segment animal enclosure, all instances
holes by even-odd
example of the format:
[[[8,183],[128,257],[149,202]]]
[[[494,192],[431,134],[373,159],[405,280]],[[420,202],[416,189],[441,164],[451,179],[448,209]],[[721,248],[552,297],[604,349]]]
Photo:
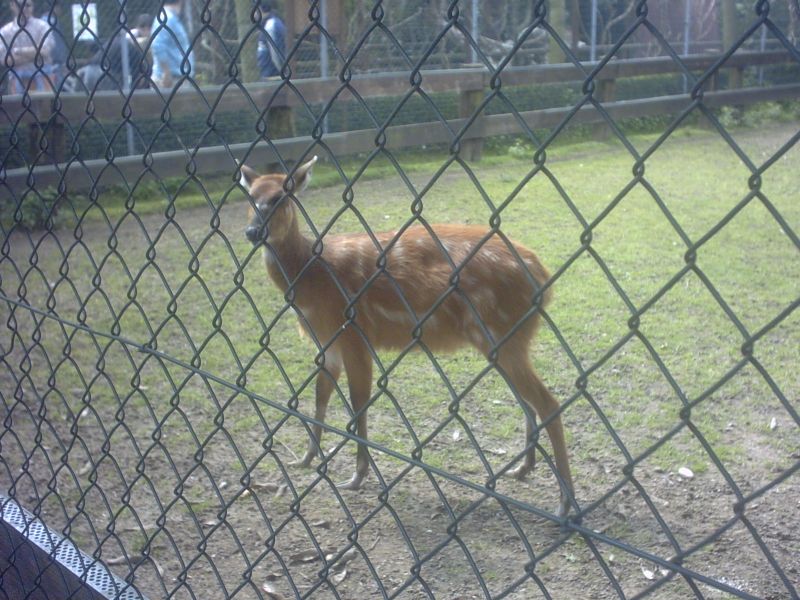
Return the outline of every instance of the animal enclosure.
[[[408,58],[405,78],[383,74],[390,111],[378,120],[366,95],[345,105],[375,119],[372,127],[354,132],[325,130],[324,119],[353,80],[359,45],[341,51],[328,79],[304,81],[288,71],[277,81],[250,84],[234,73],[219,86],[196,86],[189,75],[172,89],[118,94],[97,110],[121,111],[102,157],[81,155],[82,130],[96,124],[92,96],[26,94],[1,100],[7,128],[0,255],[0,398],[4,417],[0,432],[0,593],[67,595],[94,586],[117,598],[797,598],[800,581],[800,435],[798,357],[800,342],[800,206],[797,202],[800,110],[787,98],[798,83],[758,77],[766,63],[796,76],[800,62],[791,22],[776,2],[759,2],[739,16],[737,35],[712,56],[684,57],[658,30],[653,2],[639,1],[604,54],[592,63],[574,53],[548,2],[537,2],[499,63],[471,34],[468,2],[442,3],[436,32],[463,40],[458,56],[475,53],[479,63],[440,73]],[[408,310],[405,344],[373,345],[359,310],[378,315],[382,305],[359,306],[372,284],[367,276],[344,308],[327,294],[315,299],[314,308],[335,307],[337,323],[366,346],[374,379],[366,404],[370,435],[363,435],[342,373],[323,420],[315,411],[315,379],[326,370],[326,343],[301,305],[298,273],[276,286],[264,267],[289,275],[294,271],[264,253],[256,225],[277,231],[274,208],[263,211],[239,165],[298,178],[312,156],[320,156],[308,187],[271,190],[292,207],[312,258],[296,267],[307,273],[345,236],[369,243],[370,264],[357,267],[377,279],[393,273],[391,249],[406,231],[428,231],[427,249],[446,245],[450,231],[483,231],[533,250],[547,269],[548,304],[531,284],[528,311],[542,322],[527,356],[559,404],[574,485],[567,515],[558,515],[561,483],[547,427],[540,414],[527,445],[524,403],[496,360],[502,345],[485,324],[488,352],[440,353],[426,339],[431,314]],[[609,88],[653,65],[618,62],[626,42],[639,44],[644,34],[661,43],[663,58],[678,74],[675,92],[650,103],[617,99]],[[521,78],[552,78],[569,70],[581,72],[579,89],[556,107],[520,110]],[[251,123],[252,141],[229,146],[214,120],[228,86],[259,99],[257,107],[239,106],[239,119]],[[194,110],[204,129],[196,145],[162,152],[157,142],[178,117]],[[532,35],[558,49],[567,62],[515,70],[513,57]],[[403,39],[380,1],[361,20],[363,41],[380,34],[402,54]],[[292,93],[295,131],[269,136],[269,102]],[[456,254],[440,301],[462,292],[465,254]],[[447,118],[435,90],[461,82],[459,116]],[[59,118],[75,141],[55,164],[49,143]],[[130,123],[144,153],[120,158],[113,150]],[[337,487],[352,474],[360,443],[367,463],[358,491]],[[325,34],[320,2],[311,2],[303,35]],[[430,108],[420,123],[399,124],[411,98]],[[752,57],[752,44],[765,30],[770,56]],[[506,476],[530,457],[536,461],[525,479]],[[466,314],[479,317],[508,306],[496,297],[494,304]],[[429,55],[444,53],[435,35],[425,43]],[[136,124],[157,117],[159,133]],[[31,120],[38,150],[28,153]]]

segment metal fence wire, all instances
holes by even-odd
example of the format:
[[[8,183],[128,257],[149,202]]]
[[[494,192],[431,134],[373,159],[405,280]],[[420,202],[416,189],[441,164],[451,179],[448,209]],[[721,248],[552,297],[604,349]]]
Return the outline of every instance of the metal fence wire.
[[[59,76],[43,60],[44,41],[27,80],[8,58],[0,107],[3,131],[0,380],[0,511],[7,530],[48,539],[36,573],[26,572],[19,545],[0,544],[0,597],[59,597],[46,582],[60,556],[70,554],[76,577],[92,584],[99,564],[121,578],[102,588],[107,597],[194,598],[640,598],[797,598],[800,573],[798,362],[798,281],[788,282],[789,300],[763,292],[757,325],[705,264],[702,255],[717,244],[732,258],[748,253],[749,240],[724,235],[755,206],[765,215],[778,249],[757,271],[798,273],[797,213],[774,201],[765,180],[797,150],[797,131],[766,152],[748,153],[714,99],[722,80],[734,81],[735,53],[765,36],[788,64],[766,75],[797,84],[797,2],[729,2],[741,26],[700,70],[663,36],[650,11],[663,3],[638,0],[615,28],[616,38],[588,63],[552,16],[560,2],[518,3],[519,30],[503,47],[473,38],[475,2],[383,3],[311,1],[301,12],[290,2],[279,6],[294,22],[277,78],[257,83],[244,52],[255,52],[262,10],[253,3],[193,2],[189,41],[200,58],[193,71],[185,52],[171,83],[135,89],[133,73],[109,87],[73,87],[90,56],[74,30],[64,37],[69,56]],[[526,211],[535,211],[525,187],[545,184],[556,191],[552,210],[566,214],[564,229],[540,238],[534,250],[548,256],[547,244],[570,236],[571,244],[546,278],[522,280],[529,304],[500,337],[482,317],[498,315],[518,290],[497,288],[489,311],[465,293],[472,260],[499,246],[518,268],[530,256],[503,242]],[[649,173],[686,123],[697,117],[745,171],[738,196],[700,224],[675,209]],[[672,65],[678,100],[654,137],[630,139],[604,95],[603,79],[633,43],[644,39]],[[596,117],[583,133],[602,131],[630,160],[598,210],[587,210],[553,155],[589,111]],[[641,293],[598,241],[598,232],[630,236],[615,220],[635,194],[643,194],[672,244],[659,277]],[[580,80],[548,128],[527,120],[514,87],[515,59],[533,40],[538,52],[557,53]],[[504,347],[525,333],[533,315],[543,323],[532,359],[561,405],[556,415],[527,415],[532,429],[523,449],[525,400],[503,365]],[[97,37],[89,25],[90,4],[70,5],[86,37],[101,47],[101,71],[112,69],[112,40],[129,34],[138,11],[153,14],[153,31],[142,41],[151,57],[159,33],[174,35],[167,6],[97,2],[106,33]],[[413,233],[448,266],[442,293],[420,313],[397,278],[401,239]],[[338,278],[313,310],[342,306],[330,338],[313,329],[316,317],[299,304],[299,289],[308,274],[335,279],[335,246],[360,245],[369,264],[349,264],[339,275],[367,274],[354,286]],[[452,115],[430,84],[449,43],[469,64],[462,81],[479,72],[487,86]],[[305,264],[280,264],[265,247],[245,240],[246,224],[275,231],[289,205],[309,239]],[[486,356],[440,355],[428,332],[447,303],[460,303]],[[500,174],[501,184],[486,184],[478,147],[495,108],[511,119],[500,144],[515,144],[527,165]],[[376,104],[359,90],[361,53],[378,46],[391,53],[402,73]],[[437,229],[443,201],[477,204],[483,233],[463,252]],[[351,338],[369,350],[360,373],[374,373],[365,405],[351,406],[355,371],[337,384],[336,342]],[[410,130],[439,162],[429,173],[393,143],[403,134],[404,111],[413,104],[443,137],[437,146],[422,128]],[[565,424],[575,483],[566,517],[556,513],[565,472],[558,472],[549,434],[558,418]],[[690,304],[689,288],[713,307],[714,318],[687,333],[681,316],[658,313],[672,297]],[[407,308],[369,331],[360,311],[390,312],[372,301],[379,286]],[[265,173],[294,175],[268,189],[283,200],[265,209],[264,183],[250,196],[247,165]],[[296,66],[324,46],[331,80],[304,82]],[[565,327],[564,314],[583,311],[582,332],[612,331],[589,352]],[[367,119],[360,138],[331,123],[342,107]],[[359,491],[337,487],[352,471],[358,442],[369,450],[358,458],[366,476]],[[373,345],[371,336],[391,335],[392,318],[406,325],[391,352]],[[688,382],[668,345],[705,369]],[[317,154],[320,181],[303,190],[303,166]],[[315,387],[332,388],[330,414],[314,410]],[[523,482],[504,476],[534,455],[535,467]],[[718,344],[729,359],[723,368],[700,359]],[[360,28],[346,39],[329,24],[348,22]],[[262,252],[274,276],[287,278],[282,289],[267,281]],[[578,295],[560,296],[559,289],[586,278]],[[752,405],[764,423],[736,416]],[[611,299],[606,315],[592,307],[599,296]],[[415,50],[407,53],[401,32],[411,31]],[[727,431],[741,443],[738,453],[723,441]],[[369,407],[370,436],[357,423]],[[424,18],[427,38],[407,24]],[[53,24],[58,2],[40,11]],[[620,406],[609,402],[609,387],[625,398]],[[36,74],[47,78],[46,91],[34,90]],[[655,313],[664,323],[658,334],[648,324]],[[295,312],[309,339],[297,340]],[[308,446],[310,466],[293,465]],[[759,444],[767,435],[781,436],[779,445]],[[225,113],[233,94],[242,108]],[[18,596],[10,583],[28,579]]]

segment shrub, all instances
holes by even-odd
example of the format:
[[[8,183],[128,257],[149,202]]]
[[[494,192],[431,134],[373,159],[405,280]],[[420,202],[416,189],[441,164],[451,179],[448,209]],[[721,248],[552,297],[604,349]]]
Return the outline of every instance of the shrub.
[[[50,187],[41,192],[33,191],[24,196],[19,203],[8,202],[2,206],[2,220],[4,227],[18,226],[30,231],[41,229],[52,229],[58,226],[58,209],[63,197],[55,188]]]

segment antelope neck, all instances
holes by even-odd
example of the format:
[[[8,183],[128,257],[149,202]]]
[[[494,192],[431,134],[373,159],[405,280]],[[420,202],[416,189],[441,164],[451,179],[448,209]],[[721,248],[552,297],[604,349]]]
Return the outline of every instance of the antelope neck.
[[[274,282],[285,292],[288,286],[294,282],[303,268],[312,259],[312,242],[300,232],[295,219],[288,232],[278,240],[273,241],[268,238],[265,253],[269,273]]]

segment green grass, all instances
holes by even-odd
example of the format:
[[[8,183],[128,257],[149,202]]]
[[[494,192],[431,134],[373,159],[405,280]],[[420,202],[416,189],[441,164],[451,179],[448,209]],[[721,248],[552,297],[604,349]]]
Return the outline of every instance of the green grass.
[[[687,465],[699,475],[716,469],[686,426],[656,450],[654,446],[680,424],[683,401],[694,401],[722,379],[727,381],[691,411],[691,421],[730,471],[751,477],[743,460],[756,446],[778,469],[789,464],[794,426],[767,382],[752,365],[740,365],[745,337],[713,296],[718,295],[750,336],[763,328],[800,295],[798,249],[757,197],[734,216],[731,211],[747,195],[749,171],[716,133],[700,129],[680,129],[646,161],[645,175],[608,213],[607,208],[633,179],[634,158],[617,141],[559,144],[550,149],[545,170],[538,172],[500,213],[504,233],[535,250],[558,278],[550,316],[557,330],[543,327],[534,355],[534,363],[559,398],[569,403],[564,415],[581,497],[592,495],[583,476],[591,460],[607,463],[611,470],[597,488],[620,479],[625,459],[596,412],[600,409],[631,457],[648,456],[641,467],[673,470]],[[125,423],[111,434],[112,446],[129,451],[135,444],[192,469],[199,450],[234,482],[261,456],[268,430],[281,422],[288,399],[299,390],[299,411],[313,413],[313,348],[297,337],[296,324],[241,233],[247,209],[239,191],[215,179],[202,194],[192,185],[176,198],[174,223],[162,217],[171,193],[139,194],[133,211],[147,222],[148,237],[124,206],[104,198],[102,207],[115,232],[117,248],[108,249],[110,231],[97,206],[88,208],[80,245],[73,239],[74,217],[62,210],[61,251],[47,235],[26,278],[26,300],[44,310],[51,292],[60,317],[109,334],[116,319],[120,338],[139,344],[151,343],[151,330],[158,331],[156,347],[163,355],[211,373],[214,379],[98,335],[73,331],[64,362],[65,333],[55,321],[44,320],[37,362],[39,387],[54,372],[59,390],[91,389],[91,403],[105,427]],[[524,420],[500,376],[491,373],[459,402],[459,412],[496,470],[520,449]],[[354,186],[354,203],[331,225],[331,232],[363,231],[362,218],[374,231],[397,228],[410,218],[413,195],[386,157],[377,157]],[[447,418],[452,397],[424,354],[409,355],[390,375],[388,386],[421,440]],[[463,168],[453,163],[422,198],[423,217],[430,222],[488,223],[492,212]],[[795,404],[799,391],[795,372],[800,320],[794,312],[756,341],[754,355],[786,398]],[[504,152],[496,147],[471,168],[494,207],[502,205],[534,166],[522,148]],[[487,475],[465,430],[453,421],[425,449],[427,463],[481,483]],[[762,191],[796,233],[800,219],[795,190],[800,158],[794,149],[765,172]],[[317,229],[323,229],[342,209],[344,184],[332,165],[321,163],[303,203]],[[379,397],[369,415],[373,441],[407,456],[414,449],[411,437],[389,398]],[[419,192],[448,158],[435,150],[425,153],[397,153],[397,161]],[[457,394],[467,388],[485,364],[479,356],[466,353],[441,358],[441,365]],[[757,166],[776,150],[782,133],[741,129],[733,133]],[[307,434],[293,418],[281,427],[273,448],[285,459],[304,450]],[[686,251],[725,219],[729,222],[697,248],[695,270],[670,283],[684,268]],[[11,252],[18,269],[28,263],[37,234],[20,237]],[[347,426],[346,394],[333,398],[327,422],[340,429]],[[7,260],[3,262],[3,294],[16,296],[20,281]],[[251,400],[217,381],[239,382],[274,405]],[[77,414],[82,401],[66,392],[53,410]],[[655,141],[655,135],[635,135],[629,141],[642,153]],[[98,453],[103,439],[89,436],[80,456]],[[389,474],[403,467],[400,461],[373,453]],[[350,453],[334,460],[337,473],[346,474],[353,467]],[[341,163],[349,178],[362,166],[364,156]],[[219,232],[209,228],[214,208],[224,200]],[[270,457],[256,471],[264,476],[277,473]],[[18,327],[32,331],[30,316],[18,311]],[[172,490],[178,477],[164,470],[164,491]],[[590,372],[584,394],[574,383],[585,372]],[[786,425],[772,432],[768,422],[776,414]],[[633,312],[641,313],[633,337],[629,325]],[[68,281],[58,279],[62,263],[69,264]],[[244,289],[237,289],[235,272],[244,271]],[[322,445],[327,450],[340,441],[328,435]],[[581,240],[591,224],[591,247]],[[142,392],[130,381],[137,371]],[[156,260],[149,261],[147,249],[152,243]],[[397,355],[381,354],[385,366]],[[92,286],[99,265],[100,287]]]

